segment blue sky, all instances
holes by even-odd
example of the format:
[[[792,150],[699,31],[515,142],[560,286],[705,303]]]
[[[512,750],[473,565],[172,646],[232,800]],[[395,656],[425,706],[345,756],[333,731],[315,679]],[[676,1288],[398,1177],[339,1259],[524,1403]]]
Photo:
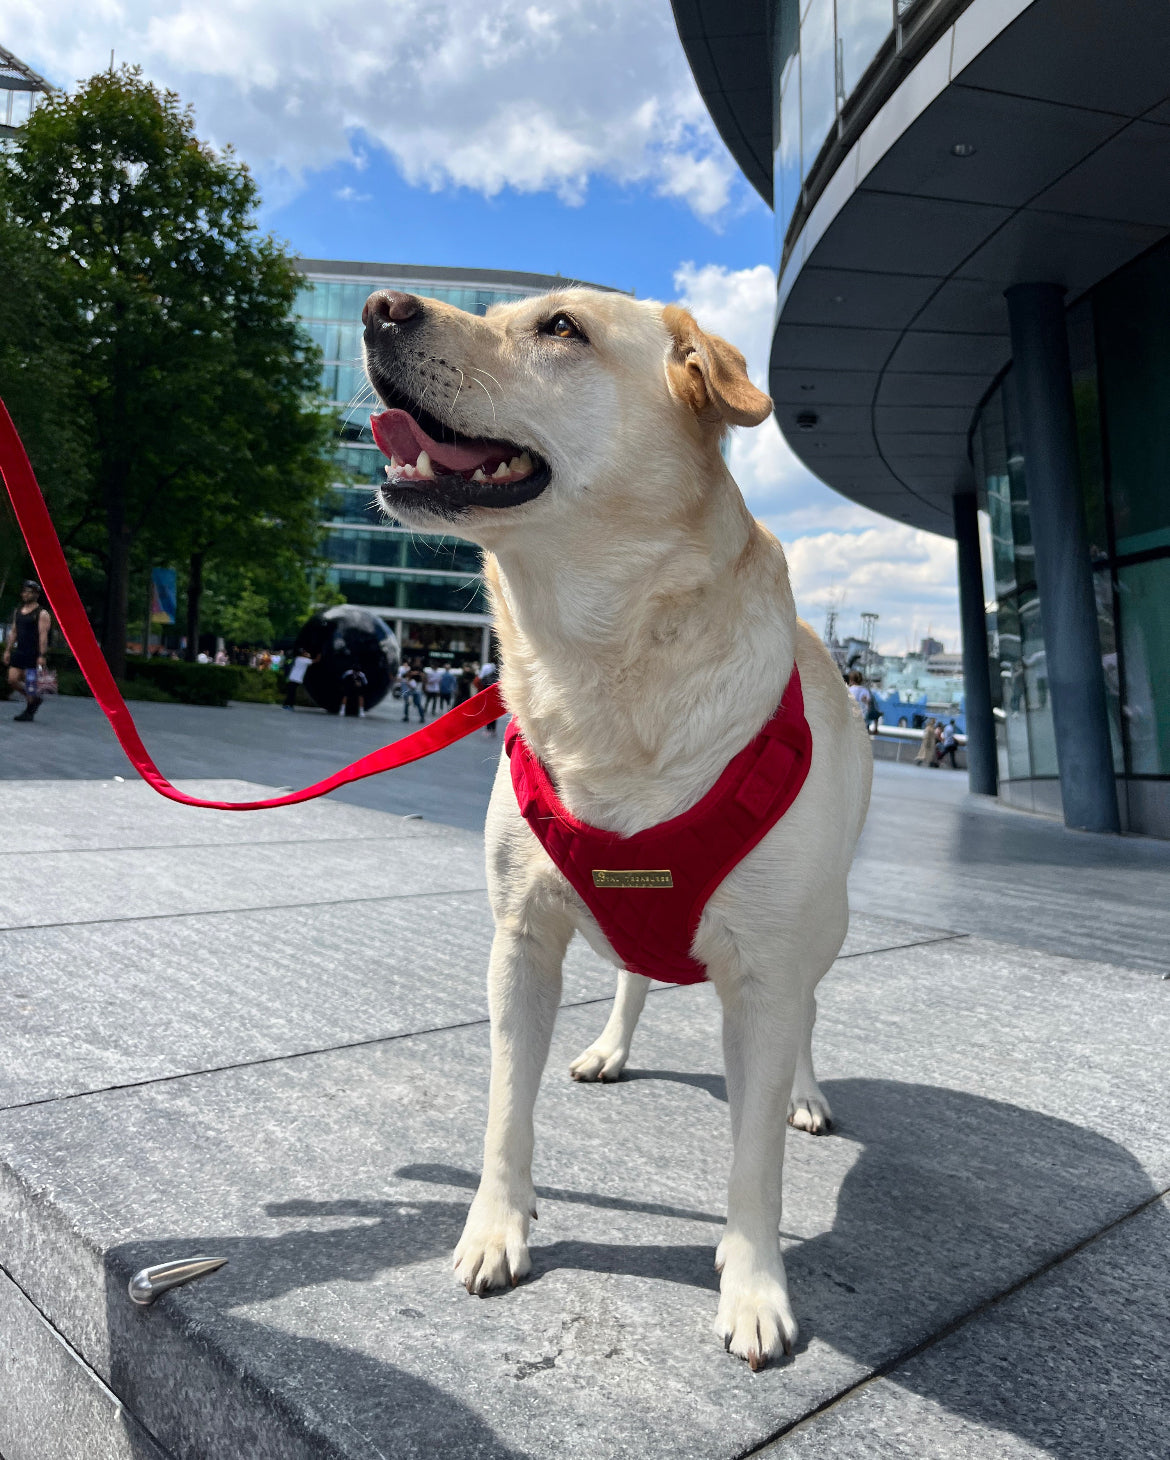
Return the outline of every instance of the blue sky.
[[[572,277],[636,292],[639,297],[674,298],[674,273],[681,261],[705,262],[714,257],[727,269],[747,269],[770,257],[774,221],[771,212],[746,183],[737,184],[735,203],[714,224],[698,217],[685,201],[653,195],[641,186],[601,178],[591,181],[583,201],[569,204],[550,192],[524,193],[508,188],[490,199],[466,187],[451,186],[435,192],[408,184],[390,158],[361,139],[354,139],[364,161],[360,168],[347,161],[306,178],[304,189],[287,200],[265,205],[263,224],[291,242],[303,256],[526,270]]]
[[[705,327],[739,344],[757,383],[764,387],[775,288],[772,215],[746,183],[710,123],[678,41],[668,0],[381,0],[165,0],[6,0],[0,42],[62,87],[108,65],[111,51],[194,105],[199,133],[216,145],[232,144],[255,171],[265,199],[261,221],[302,256],[556,272],[687,304]],[[850,504],[808,474],[771,422],[734,438],[729,461],[751,507],[785,544],[799,609],[819,629],[829,602],[841,603],[841,628],[852,632],[865,609],[880,613],[878,642],[888,652],[904,651],[929,631],[953,649],[959,645],[953,544]]]

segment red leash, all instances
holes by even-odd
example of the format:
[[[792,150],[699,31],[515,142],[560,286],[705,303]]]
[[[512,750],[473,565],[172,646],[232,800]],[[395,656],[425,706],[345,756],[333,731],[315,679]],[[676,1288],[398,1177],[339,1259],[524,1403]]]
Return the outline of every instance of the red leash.
[[[304,802],[361,779],[416,761],[452,744],[507,713],[500,690],[495,684],[400,741],[380,748],[321,781],[290,794],[252,802],[226,802],[192,797],[176,789],[159,771],[147,751],[96,640],[70,574],[62,550],[26,452],[4,403],[0,400],[0,472],[48,602],[91,691],[104,712],[122,748],[137,771],[158,793],[181,804],[224,810],[258,810]]]

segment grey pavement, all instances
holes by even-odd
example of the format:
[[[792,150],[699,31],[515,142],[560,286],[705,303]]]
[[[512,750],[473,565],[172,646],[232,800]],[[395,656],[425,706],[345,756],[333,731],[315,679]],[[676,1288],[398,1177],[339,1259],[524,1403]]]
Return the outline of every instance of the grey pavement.
[[[0,1453],[8,1460],[296,1460],[301,1457],[800,1457],[1164,1457],[1170,1418],[1164,1375],[1170,1312],[1168,1035],[1166,848],[1134,840],[1087,838],[965,796],[965,777],[879,765],[873,815],[855,873],[850,938],[821,991],[816,1057],[838,1123],[831,1137],[789,1137],[782,1240],[802,1336],[795,1359],[753,1376],[711,1333],[729,1146],[716,1000],[709,988],[653,988],[625,1078],[613,1087],[573,1085],[566,1066],[602,1027],[614,975],[580,942],[570,948],[556,1039],[538,1107],[533,1277],[514,1291],[481,1303],[453,1284],[449,1259],[477,1174],[489,1069],[484,975],[490,938],[479,834],[450,824],[491,781],[487,748],[448,779],[399,791],[424,821],[337,799],[249,815],[181,809],[123,774],[83,701],[61,701],[43,727],[0,727],[0,1311]],[[259,788],[231,778],[273,754],[288,785],[335,768],[342,734],[373,732],[347,759],[386,738],[387,722],[350,724],[243,705],[223,711],[144,705],[143,731],[164,770],[210,777],[187,788],[242,800]],[[125,1294],[137,1266],[200,1252],[229,1257],[226,1268],[139,1311]],[[58,778],[59,736],[70,735],[73,776]]]
[[[268,787],[308,785],[419,726],[415,712],[406,726],[399,703],[389,698],[362,719],[332,716],[312,707],[287,712],[278,705],[233,703],[223,708],[136,702],[130,706],[147,748],[167,779],[248,780]],[[402,815],[415,814],[478,831],[482,829],[500,742],[482,731],[431,757],[389,774],[363,780],[332,794],[332,800]],[[59,697],[48,702],[31,725],[12,725],[7,703],[0,703],[0,779],[97,779],[134,775],[99,707],[90,699]]]

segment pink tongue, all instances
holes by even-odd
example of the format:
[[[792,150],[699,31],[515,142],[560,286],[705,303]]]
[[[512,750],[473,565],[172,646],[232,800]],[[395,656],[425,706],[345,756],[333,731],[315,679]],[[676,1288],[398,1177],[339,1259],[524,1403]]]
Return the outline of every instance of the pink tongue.
[[[460,446],[435,442],[409,413],[398,409],[390,409],[371,417],[371,426],[376,443],[386,457],[396,456],[402,462],[416,464],[420,451],[426,451],[432,463],[457,472],[484,465],[489,459],[500,460],[506,459],[505,453],[486,442],[471,443]]]

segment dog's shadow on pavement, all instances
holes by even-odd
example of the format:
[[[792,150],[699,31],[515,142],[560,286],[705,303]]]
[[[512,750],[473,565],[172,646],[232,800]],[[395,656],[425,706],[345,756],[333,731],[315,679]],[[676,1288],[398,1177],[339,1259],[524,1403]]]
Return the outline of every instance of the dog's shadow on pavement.
[[[996,1297],[1154,1194],[1149,1179],[1126,1149],[1094,1132],[1017,1106],[938,1087],[857,1078],[825,1083],[839,1136],[858,1146],[858,1156],[841,1184],[832,1229],[786,1245],[786,1264],[805,1349],[796,1362],[815,1362],[815,1340],[829,1345],[872,1370],[884,1370],[927,1338],[991,1302],[975,1323],[898,1367],[897,1384],[973,1423],[1011,1433],[1063,1460],[1146,1453],[1117,1442],[1118,1429],[1140,1421],[1118,1398],[1135,1362],[1160,1363],[1150,1350],[1159,1319],[1139,1293],[1100,1316],[1084,1309],[1062,1316],[1056,1276],[1030,1286],[1026,1300],[1043,1335],[1039,1342],[1010,1305],[993,1305]],[[129,1271],[207,1246],[230,1260],[230,1286],[192,1290],[191,1313],[202,1303],[247,1368],[272,1366],[276,1388],[335,1395],[324,1403],[367,1434],[392,1432],[409,1412],[411,1428],[433,1424],[462,1439],[452,1449],[501,1460],[514,1452],[444,1388],[319,1339],[272,1332],[239,1309],[322,1284],[372,1280],[389,1270],[451,1254],[478,1178],[462,1168],[419,1163],[402,1167],[387,1179],[442,1188],[443,1199],[287,1200],[267,1204],[266,1216],[304,1224],[273,1236],[168,1240],[126,1245],[107,1254],[112,1388],[148,1424],[160,1375],[189,1369],[191,1342],[177,1331],[131,1308],[124,1288]],[[630,1199],[617,1193],[537,1186],[538,1200],[598,1207],[613,1214],[614,1241],[563,1241],[542,1245],[534,1228],[532,1282],[558,1269],[634,1276],[715,1291],[712,1255],[723,1217],[720,1211]],[[710,1242],[675,1245],[621,1240],[623,1213],[710,1224]],[[629,1071],[630,1080],[680,1081],[725,1099],[722,1076],[662,1071]],[[801,1194],[790,1169],[786,1198],[791,1221]],[[998,1343],[975,1347],[988,1322],[997,1324]],[[1168,1222],[1151,1210],[1163,1246]],[[784,1383],[783,1366],[769,1382]]]

